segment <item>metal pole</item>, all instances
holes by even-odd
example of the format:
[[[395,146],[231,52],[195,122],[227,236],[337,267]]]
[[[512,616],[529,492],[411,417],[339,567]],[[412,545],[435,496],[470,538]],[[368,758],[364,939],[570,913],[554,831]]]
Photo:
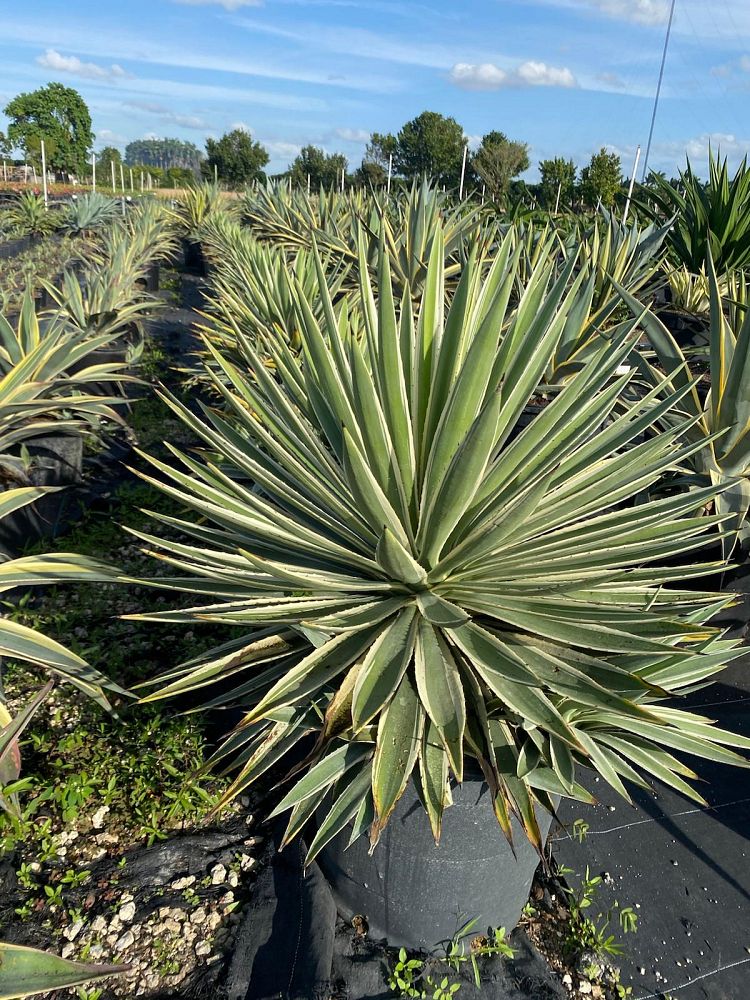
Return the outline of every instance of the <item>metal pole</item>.
[[[644,163],[642,182],[646,181],[649,160],[655,128],[656,121],[666,62],[666,61],[676,5],[676,0],[671,0],[671,5],[664,45],[660,70],[654,104],[648,141]]]
[[[96,190],[96,154],[92,152],[92,186],[94,193]]]
[[[626,222],[630,208],[639,161],[640,161],[641,149],[640,144],[637,148],[634,165],[630,181],[627,199],[623,217],[623,225]]]
[[[45,209],[48,207],[48,194],[47,183],[46,160],[46,152],[44,140],[41,140],[42,173],[43,175],[43,189]]]
[[[393,155],[392,152],[389,156],[388,178],[387,183],[387,193],[390,194],[392,177],[393,161]]]
[[[561,196],[562,185],[562,181],[559,181],[556,199],[555,211],[554,214],[557,215],[559,209],[559,205]]]
[[[468,144],[464,145],[463,158],[461,173],[460,185],[459,192],[459,200],[463,199],[464,184],[468,150]]]

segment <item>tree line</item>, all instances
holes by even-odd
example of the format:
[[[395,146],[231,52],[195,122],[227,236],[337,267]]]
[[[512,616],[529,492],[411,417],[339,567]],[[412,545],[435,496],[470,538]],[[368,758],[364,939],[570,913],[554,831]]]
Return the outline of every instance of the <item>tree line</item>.
[[[521,187],[546,208],[568,207],[578,202],[589,206],[612,205],[624,187],[620,158],[603,147],[579,173],[573,161],[559,156],[539,162],[540,182],[529,186],[516,179],[530,168],[529,145],[494,129],[483,136],[472,153],[462,127],[456,119],[428,110],[404,124],[397,133],[372,133],[360,165],[352,171],[344,153],[330,153],[312,144],[305,146],[283,174],[293,185],[318,190],[342,185],[380,188],[389,179],[408,181],[426,176],[449,189],[458,189],[463,175],[465,191],[477,191],[502,207]],[[156,184],[181,187],[198,176],[219,181],[234,189],[265,180],[270,157],[267,149],[244,129],[236,128],[217,139],[208,138],[204,152],[190,142],[172,138],[138,140],[128,144],[123,155],[116,147],[106,146],[97,157],[99,175],[105,184],[114,163],[116,179],[121,165],[132,170],[137,181],[146,170]],[[89,110],[80,93],[57,82],[17,96],[3,109],[9,120],[7,134],[0,133],[0,153],[21,150],[28,161],[40,167],[42,138],[50,169],[86,178],[91,172],[91,149],[95,139]]]

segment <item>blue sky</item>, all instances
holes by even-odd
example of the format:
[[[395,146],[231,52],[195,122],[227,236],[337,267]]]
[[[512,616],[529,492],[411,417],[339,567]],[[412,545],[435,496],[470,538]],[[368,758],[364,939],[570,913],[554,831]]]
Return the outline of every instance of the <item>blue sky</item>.
[[[473,142],[493,128],[530,144],[532,163],[551,155],[567,155],[581,165],[603,144],[621,152],[628,173],[637,143],[645,145],[670,0],[350,0],[131,0],[115,3],[89,0],[29,0],[24,4],[0,0],[0,108],[17,93],[57,80],[79,89],[91,108],[98,148],[147,136],[176,136],[203,146],[206,138],[241,124],[270,149],[270,171],[282,170],[304,144],[311,142],[346,154],[352,166],[359,164],[370,131],[391,131],[426,108],[455,116]],[[750,3],[746,0],[679,0],[651,165],[674,173],[688,151],[702,167],[710,140],[735,161],[750,148]]]

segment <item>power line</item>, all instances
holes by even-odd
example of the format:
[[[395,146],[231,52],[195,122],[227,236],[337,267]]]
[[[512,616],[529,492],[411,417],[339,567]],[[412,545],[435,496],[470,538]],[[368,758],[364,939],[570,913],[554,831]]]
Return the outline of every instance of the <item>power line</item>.
[[[676,5],[676,0],[671,0],[671,5],[664,46],[654,105],[646,152],[642,177],[642,181],[644,184],[647,176],[649,158],[653,139],[659,102],[664,74],[667,55]]]

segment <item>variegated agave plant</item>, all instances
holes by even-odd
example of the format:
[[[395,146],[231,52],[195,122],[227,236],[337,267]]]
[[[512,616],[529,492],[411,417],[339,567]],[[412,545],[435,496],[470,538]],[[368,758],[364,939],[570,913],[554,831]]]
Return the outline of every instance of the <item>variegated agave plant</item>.
[[[687,781],[696,775],[672,750],[743,764],[731,746],[748,748],[750,741],[715,728],[709,721],[663,701],[704,681],[740,652],[707,622],[730,598],[671,585],[717,569],[706,564],[673,565],[718,533],[716,518],[694,516],[715,489],[694,490],[634,507],[633,498],[698,447],[680,443],[689,421],[659,433],[649,430],[687,391],[624,397],[629,376],[613,377],[638,335],[634,319],[598,348],[548,406],[522,429],[522,420],[576,301],[569,268],[556,279],[554,259],[539,260],[515,309],[509,306],[519,259],[508,236],[490,265],[473,254],[445,313],[444,251],[439,230],[431,249],[428,278],[416,313],[409,296],[394,304],[387,253],[381,253],[377,289],[371,288],[365,267],[359,305],[366,335],[353,337],[348,314],[335,314],[321,273],[322,323],[300,294],[302,355],[296,358],[280,338],[263,344],[275,363],[275,378],[248,343],[251,370],[240,371],[216,354],[225,376],[214,380],[226,406],[196,416],[174,399],[170,403],[206,445],[198,458],[173,449],[180,468],[156,461],[159,486],[195,512],[195,519],[153,516],[192,537],[192,544],[140,535],[154,551],[187,575],[156,583],[210,598],[195,608],[142,616],[155,621],[235,624],[238,638],[157,678],[147,701],[220,685],[206,703],[243,705],[246,714],[213,761],[240,768],[228,796],[235,796],[293,751],[308,753],[278,811],[291,810],[287,840],[319,809],[325,810],[308,857],[351,822],[353,838],[368,830],[374,846],[410,779],[417,781],[436,839],[453,781],[461,781],[469,757],[484,773],[501,827],[509,838],[513,813],[541,849],[536,804],[552,809],[554,794],[590,800],[579,779],[582,768],[591,767],[627,798],[626,782],[644,785],[644,772],[701,801]]]

